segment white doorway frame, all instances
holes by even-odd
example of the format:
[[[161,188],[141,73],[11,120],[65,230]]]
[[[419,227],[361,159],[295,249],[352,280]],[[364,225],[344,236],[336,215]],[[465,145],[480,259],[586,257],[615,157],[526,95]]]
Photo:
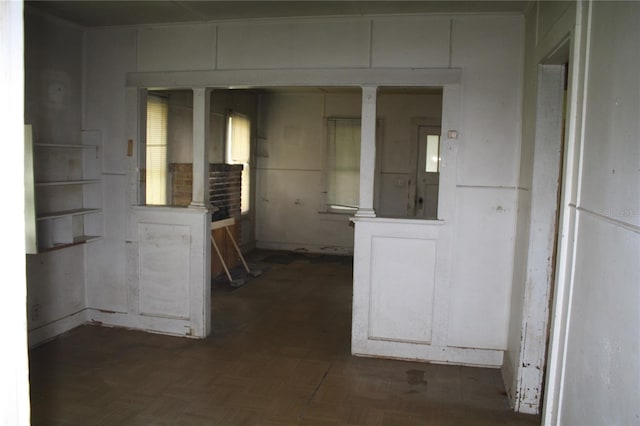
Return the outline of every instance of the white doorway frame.
[[[569,39],[569,61],[565,134],[565,143],[563,161],[562,192],[559,221],[555,283],[550,319],[550,331],[545,373],[544,399],[542,409],[542,425],[556,425],[561,417],[561,405],[568,334],[573,282],[575,256],[575,231],[578,224],[576,210],[581,169],[581,141],[584,123],[583,118],[586,98],[585,87],[587,79],[586,66],[589,48],[588,41],[591,5],[581,2],[577,2],[574,28]]]
[[[143,103],[141,94],[146,89],[192,89],[196,92],[205,94],[214,89],[286,87],[360,87],[365,91],[372,91],[374,86],[423,87],[448,87],[459,85],[462,74],[461,69],[453,68],[398,68],[394,69],[305,69],[216,71],[140,72],[128,73],[126,78],[127,94],[127,131],[131,141],[140,140],[140,111]],[[205,337],[209,334],[211,317],[209,252],[208,243],[210,230],[210,217],[205,206],[196,206],[203,219],[196,224],[187,217],[195,214],[187,209],[164,208],[167,212],[167,219],[181,226],[186,219],[189,223],[193,244],[189,247],[191,260],[194,265],[192,269],[190,291],[193,296],[190,300],[191,315],[187,318],[164,318],[163,329],[173,329],[187,326],[188,333],[195,337]],[[138,206],[138,161],[135,155],[129,160],[130,204],[129,216],[139,218],[138,222],[132,222],[129,227],[131,258],[136,258],[136,251],[149,245],[146,241],[136,241],[136,228],[159,215],[157,207]],[[131,264],[128,279],[132,294],[136,291],[144,265]],[[194,161],[194,178],[204,178],[208,155],[193,155],[200,161]],[[194,153],[201,152],[206,145],[201,139],[195,137],[196,124],[207,114],[196,114],[194,108]],[[172,292],[178,281],[164,283],[164,292]],[[144,328],[137,323],[129,326],[133,328]],[[130,310],[136,314],[136,306],[131,306]],[[196,129],[205,129],[200,122]],[[453,191],[445,196],[453,198]]]
[[[558,228],[557,220],[559,184],[562,160],[565,65],[541,64],[538,68],[538,82],[532,180],[531,189],[531,211],[529,223],[529,238],[526,275],[525,279],[526,287],[523,304],[521,335],[521,345],[518,364],[514,408],[519,412],[538,414],[542,395],[549,324],[549,308],[552,295],[555,260],[555,245]]]

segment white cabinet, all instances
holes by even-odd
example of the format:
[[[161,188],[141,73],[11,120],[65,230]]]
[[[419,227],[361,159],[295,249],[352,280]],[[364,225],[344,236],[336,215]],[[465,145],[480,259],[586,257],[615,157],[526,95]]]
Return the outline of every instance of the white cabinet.
[[[47,143],[39,141],[33,144],[33,166],[34,186],[33,191],[35,211],[37,248],[39,252],[85,243],[102,237],[102,223],[101,146],[101,135],[99,131],[82,131],[82,144]]]

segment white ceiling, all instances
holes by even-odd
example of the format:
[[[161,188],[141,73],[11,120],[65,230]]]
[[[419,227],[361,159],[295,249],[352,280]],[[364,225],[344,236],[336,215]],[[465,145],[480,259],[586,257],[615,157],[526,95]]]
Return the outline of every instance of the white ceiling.
[[[31,1],[27,0],[26,4],[30,7],[85,27],[94,27],[179,22],[200,22],[242,19],[348,15],[365,15],[427,13],[448,13],[523,12],[527,1],[497,1],[487,0],[465,1],[457,0],[433,1],[403,1],[399,0],[385,1],[272,1],[268,0],[256,1],[218,1],[148,0],[144,1],[100,0],[45,0]]]

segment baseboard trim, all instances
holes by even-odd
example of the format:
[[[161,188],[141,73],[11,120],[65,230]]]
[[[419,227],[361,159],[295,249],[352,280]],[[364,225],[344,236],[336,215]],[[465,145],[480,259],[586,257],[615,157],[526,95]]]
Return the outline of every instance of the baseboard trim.
[[[28,331],[28,336],[29,348],[32,348],[42,344],[66,332],[86,323],[87,308],[84,308],[76,312],[70,314],[66,316],[34,328]]]

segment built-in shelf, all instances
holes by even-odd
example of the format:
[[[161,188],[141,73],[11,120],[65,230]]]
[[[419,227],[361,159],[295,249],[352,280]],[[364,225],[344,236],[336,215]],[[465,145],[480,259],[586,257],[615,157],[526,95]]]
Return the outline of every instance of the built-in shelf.
[[[97,149],[98,147],[97,145],[81,144],[63,144],[41,143],[36,143],[33,145],[37,148],[63,149]]]
[[[83,208],[81,209],[76,209],[54,212],[44,213],[38,215],[36,220],[43,220],[59,218],[71,216],[76,216],[102,212],[101,209],[95,209]]]
[[[103,232],[102,197],[102,161],[100,157],[101,133],[96,130],[83,130],[80,134],[81,143],[76,144],[54,143],[32,143],[31,138],[27,141],[29,146],[25,147],[25,153],[29,153],[31,160],[28,164],[30,179],[25,179],[29,184],[28,198],[25,202],[33,213],[28,214],[35,225],[31,227],[27,235],[28,253],[51,251],[99,240]]]
[[[102,239],[104,237],[98,236],[81,235],[74,237],[73,242],[65,243],[56,243],[49,247],[40,249],[40,252],[44,252],[56,250],[81,244],[83,244]]]
[[[83,180],[74,180],[62,181],[40,182],[35,183],[36,187],[56,186],[75,185],[82,185],[87,184],[98,183],[101,181],[97,179],[87,179]]]

